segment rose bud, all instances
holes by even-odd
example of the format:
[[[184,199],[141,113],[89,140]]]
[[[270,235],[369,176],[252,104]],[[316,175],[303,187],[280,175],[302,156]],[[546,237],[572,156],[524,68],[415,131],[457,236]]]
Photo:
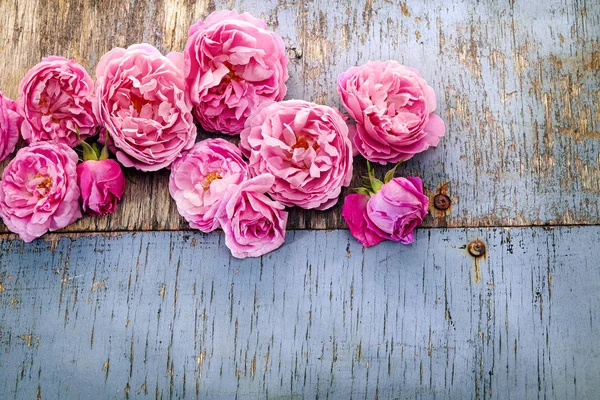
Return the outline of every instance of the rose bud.
[[[16,112],[16,104],[11,100],[3,96],[0,91],[0,161],[5,159],[14,151],[19,138],[19,128],[23,118]]]
[[[108,152],[106,143],[100,152],[95,145],[94,148],[82,140],[84,161],[77,166],[77,179],[81,192],[81,199],[84,212],[90,215],[105,215],[115,212],[118,201],[122,198],[125,188],[125,178],[121,168],[118,162],[108,158]]]
[[[348,195],[345,199],[342,211],[342,215],[346,222],[352,235],[362,244],[366,247],[375,245],[386,239],[407,244],[414,242],[414,229],[421,224],[427,213],[429,198],[423,194],[422,180],[418,177],[394,178],[395,167],[387,173],[383,182],[375,178],[368,163],[368,181],[365,186],[357,190],[358,194]]]
[[[368,220],[368,216],[366,212],[368,202],[370,198],[368,194],[361,194],[355,193],[345,197],[341,215],[343,217],[347,224],[351,234],[365,247],[369,247],[377,244],[385,240],[381,237],[376,232],[369,228]]]
[[[368,217],[367,222],[368,228],[384,239],[407,244],[414,242],[414,229],[423,222],[424,217],[426,216],[429,203],[428,197],[424,195],[422,181],[417,177],[398,177],[383,185],[380,190],[368,200],[366,211]]]
[[[434,114],[436,107],[436,96],[433,90],[424,80],[416,69],[404,66],[395,61],[376,61],[357,67],[352,67],[338,77],[338,92],[345,107],[352,118],[356,120],[356,133],[353,137],[353,142],[357,151],[369,160],[383,164],[390,162],[394,163],[410,159],[416,154],[438,144],[440,139],[445,133],[445,125],[441,118]]]

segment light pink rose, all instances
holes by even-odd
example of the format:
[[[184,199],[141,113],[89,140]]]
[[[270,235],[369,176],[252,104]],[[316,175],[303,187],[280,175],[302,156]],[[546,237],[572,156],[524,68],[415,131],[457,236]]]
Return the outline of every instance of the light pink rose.
[[[29,143],[49,140],[75,147],[79,142],[76,131],[78,127],[82,140],[97,133],[98,120],[93,107],[94,96],[93,91],[95,85],[84,67],[74,61],[54,56],[45,58],[38,64],[28,71],[21,81],[19,86],[18,111],[24,118],[21,129],[22,136]]]
[[[114,48],[101,58],[96,70],[97,82],[97,99],[99,107],[99,116],[111,135],[111,139],[117,149],[116,158],[126,167],[133,167],[143,171],[154,171],[169,166],[182,151],[192,147],[196,137],[196,130],[191,113],[191,104],[185,92],[185,85],[183,75],[183,56],[179,53],[169,53],[166,57],[149,44],[135,44],[126,49]]]
[[[213,12],[204,21],[200,20],[189,29],[189,36],[184,50],[186,83],[194,108],[194,115],[205,130],[230,134],[238,134],[243,128],[246,120],[254,108],[266,101],[278,101],[283,99],[286,93],[285,83],[288,78],[287,65],[288,61],[283,40],[273,32],[267,30],[265,22],[247,13],[239,14],[234,10]]]
[[[351,194],[345,197],[341,215],[346,222],[352,235],[362,244],[366,247],[369,247],[377,244],[385,239],[381,237],[376,232],[369,228],[367,211],[367,205],[370,198],[367,194]]]
[[[428,211],[429,201],[428,197],[424,195],[422,181],[417,177],[398,177],[383,185],[380,190],[369,198],[366,210],[367,216],[367,227],[384,239],[407,244],[414,242],[414,228],[421,224]]]
[[[7,226],[12,232],[19,234],[24,241],[29,242],[41,236],[48,231],[58,230],[76,221],[81,215],[79,204],[80,191],[77,185],[77,177],[76,166],[78,159],[77,153],[67,145],[50,142],[37,142],[19,150],[14,158],[4,170],[0,184],[0,215]]]
[[[22,122],[22,118],[16,111],[16,104],[11,100],[3,96],[0,91],[0,161],[6,159],[14,150],[19,138],[19,127]]]
[[[215,218],[222,202],[226,200],[226,193],[231,187],[239,184],[247,178],[247,163],[243,160],[240,150],[234,145],[222,139],[207,139],[197,143],[172,164],[169,185],[170,194],[176,202],[179,213],[188,221],[191,227],[206,232],[213,231],[219,227],[219,221]]]
[[[347,111],[357,122],[357,132],[352,141],[356,148],[366,159],[383,164],[390,162],[394,163],[409,159],[432,146],[436,146],[445,132],[444,122],[437,115],[432,114],[436,108],[436,97],[432,88],[425,82],[416,69],[404,66],[395,61],[376,61],[357,67],[352,67],[338,77],[338,92]]]
[[[352,146],[348,136],[348,128],[341,115],[336,109],[303,101],[294,100],[270,104],[257,109],[248,120],[245,128],[242,132],[240,144],[243,154],[249,158],[249,167],[251,174],[270,173],[275,176],[275,182],[269,193],[275,199],[287,206],[299,206],[303,208],[323,210],[331,207],[337,202],[342,186],[348,186],[352,177]]]
[[[284,211],[283,205],[267,197],[264,193],[270,189],[275,179],[271,174],[262,174],[244,182],[238,186],[233,188],[227,198],[222,204],[218,214],[218,219],[225,234],[225,242],[234,257],[240,258],[261,256],[280,247],[284,243],[288,213]]]
[[[125,178],[120,165],[114,160],[107,159],[103,160],[88,160],[81,163],[77,166],[78,184],[80,186],[83,211],[91,215],[106,215],[114,212],[125,190]]]

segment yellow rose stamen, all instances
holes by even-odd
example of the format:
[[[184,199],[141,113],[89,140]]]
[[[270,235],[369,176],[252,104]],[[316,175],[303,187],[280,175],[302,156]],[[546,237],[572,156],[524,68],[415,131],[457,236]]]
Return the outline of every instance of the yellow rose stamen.
[[[40,198],[44,196],[52,187],[53,184],[51,178],[48,176],[43,175],[39,173],[35,175],[35,179],[44,178],[42,182],[38,184],[36,188],[39,189],[44,190],[44,194],[40,196]]]
[[[202,185],[206,191],[210,186],[211,182],[218,179],[222,179],[222,177],[218,172],[214,171],[212,172],[210,172],[206,177]]]

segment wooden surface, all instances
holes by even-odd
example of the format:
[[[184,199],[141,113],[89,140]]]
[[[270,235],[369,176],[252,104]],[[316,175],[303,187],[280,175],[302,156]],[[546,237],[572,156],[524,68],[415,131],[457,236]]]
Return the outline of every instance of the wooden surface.
[[[234,8],[262,17],[285,40],[290,58],[289,98],[300,98],[339,107],[335,77],[349,67],[374,59],[395,59],[420,70],[438,94],[438,113],[447,123],[447,135],[438,147],[414,158],[399,170],[402,175],[421,175],[430,194],[447,193],[454,204],[449,212],[433,211],[424,224],[434,227],[600,224],[600,122],[600,3],[595,1],[519,0],[500,2],[493,0],[476,1],[322,0],[292,2],[281,0],[192,1],[186,0],[78,1],[56,0],[1,0],[0,5],[0,88],[6,95],[15,97],[21,76],[44,56],[55,54],[74,58],[93,72],[99,58],[114,46],[127,46],[144,40],[164,51],[183,49],[190,23],[214,10]],[[85,218],[65,230],[74,231],[174,230],[187,228],[169,197],[167,186],[168,171],[150,174],[137,173],[117,214],[104,218]],[[290,218],[290,228],[343,228],[339,206],[326,213],[294,211]],[[361,158],[356,163],[357,176],[365,169]]]
[[[559,228],[467,229],[421,229],[413,246],[402,246],[389,242],[365,250],[345,231],[293,231],[282,249],[259,259],[237,260],[230,257],[220,234],[152,232],[68,237],[49,235],[48,240],[24,245],[21,241],[4,238],[0,246],[0,398],[159,398],[290,399],[294,398],[367,399],[419,398],[484,399],[596,399],[599,393],[600,277],[597,260],[587,249],[600,241],[600,227],[563,227]],[[464,248],[475,238],[486,242],[488,257],[475,261]]]
[[[343,228],[339,205],[328,212],[291,211],[288,238],[282,248],[261,258],[241,261],[230,257],[221,233],[193,233],[178,215],[167,189],[168,170],[150,174],[135,173],[118,212],[106,218],[84,218],[60,234],[53,234],[26,245],[15,236],[0,233],[0,399],[107,398],[322,398],[593,399],[600,393],[599,329],[600,305],[600,139],[600,2],[540,0],[482,1],[316,0],[310,1],[260,0],[201,1],[179,0],[0,0],[0,90],[14,98],[21,76],[42,57],[52,54],[73,57],[92,72],[101,55],[112,48],[145,41],[164,51],[182,50],[190,23],[214,10],[233,8],[260,16],[284,39],[290,59],[289,96],[339,106],[335,77],[349,67],[374,59],[394,59],[421,70],[438,95],[438,112],[447,123],[447,135],[438,146],[399,167],[399,174],[422,176],[429,195],[448,194],[453,206],[446,213],[432,209],[412,246],[387,242],[364,250]],[[467,244],[478,238],[487,245],[487,255],[476,259],[467,253]],[[356,160],[356,178],[364,169],[362,158]]]

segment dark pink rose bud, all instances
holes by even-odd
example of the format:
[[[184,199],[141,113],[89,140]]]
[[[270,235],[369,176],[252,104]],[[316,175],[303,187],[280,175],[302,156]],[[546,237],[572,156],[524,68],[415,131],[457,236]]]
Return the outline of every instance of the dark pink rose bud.
[[[370,165],[367,161],[367,183],[362,187],[357,189],[358,193],[346,196],[341,214],[348,226],[351,234],[365,247],[373,246],[384,240],[389,240],[409,244],[414,241],[414,229],[422,223],[428,211],[429,199],[425,196],[421,179],[417,177],[402,177],[394,178],[395,171],[398,165],[386,173],[383,181],[376,178]]]
[[[125,177],[119,164],[115,160],[107,159],[102,160],[91,160],[85,161],[77,166],[78,185],[80,186],[83,210],[91,215],[106,215],[114,212],[125,190]]]
[[[341,215],[346,222],[351,233],[363,246],[368,247],[378,244],[384,240],[377,232],[369,228],[369,219],[366,211],[368,202],[370,198],[368,194],[351,194],[345,197]]]
[[[0,91],[0,161],[5,159],[14,151],[19,138],[19,128],[23,118],[16,112],[16,107],[15,102],[3,96]]]
[[[422,181],[417,177],[398,177],[383,185],[379,191],[370,197],[366,207],[367,225],[368,229],[381,238],[405,244],[413,243],[414,239],[414,229],[421,224],[427,213],[429,202],[428,197],[424,195]]]

